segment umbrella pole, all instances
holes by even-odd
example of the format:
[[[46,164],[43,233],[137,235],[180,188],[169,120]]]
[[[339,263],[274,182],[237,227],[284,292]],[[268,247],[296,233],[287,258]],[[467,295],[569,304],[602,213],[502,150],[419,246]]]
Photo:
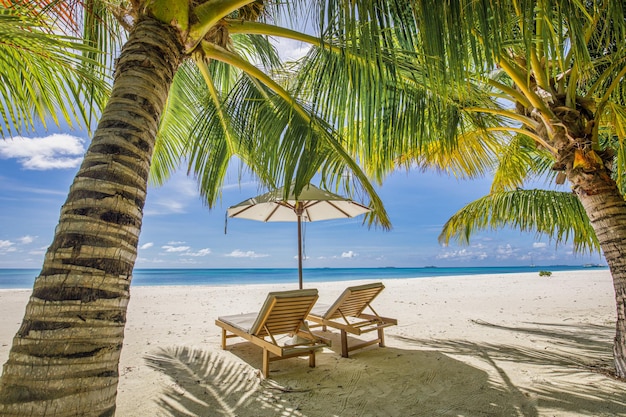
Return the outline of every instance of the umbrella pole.
[[[298,235],[298,262],[299,284],[299,289],[303,289],[302,267],[302,243],[301,220],[301,215],[297,215]]]
[[[298,237],[298,269],[299,285],[299,289],[303,289],[302,268],[302,237],[301,220],[303,211],[303,204],[300,202],[296,202],[294,209],[297,217]]]

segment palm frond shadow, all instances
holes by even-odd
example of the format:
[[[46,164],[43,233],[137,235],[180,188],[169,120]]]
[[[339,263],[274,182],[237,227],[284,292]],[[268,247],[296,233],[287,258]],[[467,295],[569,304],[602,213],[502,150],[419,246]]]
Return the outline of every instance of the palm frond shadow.
[[[540,407],[561,410],[570,415],[586,415],[603,416],[626,415],[626,393],[623,382],[613,379],[610,383],[615,385],[615,390],[608,390],[591,382],[586,384],[584,378],[589,378],[590,372],[596,372],[611,377],[613,373],[612,360],[612,337],[614,329],[609,326],[586,324],[574,324],[526,323],[530,326],[515,327],[498,325],[482,321],[471,321],[475,324],[511,332],[521,333],[538,337],[530,340],[537,343],[537,347],[526,347],[515,345],[503,345],[495,343],[477,343],[464,340],[441,340],[410,338],[402,336],[391,336],[406,343],[428,349],[433,349],[445,354],[468,356],[482,360],[495,370],[510,390],[517,391],[521,390],[532,396],[536,396]],[[550,375],[537,376],[529,386],[523,387],[518,383],[515,387],[501,364],[511,362],[519,364],[538,365],[549,371]],[[581,378],[570,378],[573,374]],[[559,379],[565,375],[567,379]]]
[[[587,323],[567,324],[541,323],[526,323],[530,326],[520,327],[513,327],[494,324],[479,320],[471,321],[478,325],[512,332],[523,333],[545,339],[550,346],[544,349],[543,355],[528,355],[528,360],[544,358],[562,365],[572,365],[613,374],[612,355],[612,347],[614,332],[614,327]]]
[[[172,383],[157,401],[163,415],[180,416],[202,416],[215,415],[236,417],[243,409],[254,408],[259,416],[303,416],[300,412],[290,407],[274,393],[287,390],[269,381],[263,381],[259,378],[258,371],[246,365],[226,360],[221,354],[183,346],[179,347],[162,348],[155,353],[145,357],[148,366],[170,377]]]
[[[276,381],[259,379],[253,367],[240,362],[232,362],[229,354],[179,347],[167,348],[145,358],[150,366],[168,376],[172,382],[158,398],[159,416],[252,416],[257,417],[282,416],[290,417],[387,415],[413,415],[418,416],[485,415],[505,417],[535,417],[539,415],[533,401],[521,392],[491,381],[485,371],[434,351],[400,349],[391,347],[365,349],[354,354],[354,358],[345,359],[337,355],[323,358],[313,372],[302,371],[303,367],[294,367],[299,371],[279,373]]]

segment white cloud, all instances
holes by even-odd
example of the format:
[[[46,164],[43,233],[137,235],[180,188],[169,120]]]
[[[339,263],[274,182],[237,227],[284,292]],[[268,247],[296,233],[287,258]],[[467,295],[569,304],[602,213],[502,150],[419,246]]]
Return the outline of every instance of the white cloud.
[[[513,257],[518,251],[518,249],[513,248],[510,243],[505,245],[501,245],[496,248],[496,257],[499,259],[508,259]]]
[[[33,242],[35,238],[35,237],[28,235],[27,235],[17,239],[19,240],[21,244],[29,244]]]
[[[358,253],[356,253],[350,250],[351,251],[344,252],[341,254],[341,258],[353,258],[358,256]]]
[[[310,49],[310,45],[302,42],[290,39],[284,38],[271,39],[283,61],[294,61],[299,59],[306,55]]]
[[[17,159],[25,169],[34,170],[44,170],[70,168],[75,168],[81,163],[85,150],[83,144],[83,139],[66,134],[54,134],[46,137],[31,138],[17,137],[0,141],[0,158],[9,159]]]
[[[151,258],[153,259],[139,257],[138,259],[137,257],[137,263],[153,264],[158,263],[164,263],[165,261],[165,260],[158,258]]]
[[[228,254],[223,255],[227,257],[244,258],[254,258],[267,257],[270,255],[264,254],[258,254],[253,251],[247,251],[245,252],[238,249],[237,249]]]
[[[541,242],[534,242],[533,244],[533,248],[545,248],[547,247],[547,243]]]
[[[240,190],[245,188],[249,188],[258,191],[260,187],[259,183],[255,181],[244,181],[240,183],[239,182],[231,184],[226,184],[221,187],[223,191],[228,190],[236,189]]]
[[[150,248],[154,246],[154,244],[153,242],[149,242],[144,244],[139,247],[140,250],[144,250]]]
[[[447,251],[439,254],[435,257],[438,259],[446,259],[466,261],[473,260],[482,260],[488,258],[488,254],[484,251],[476,251],[469,249],[460,249],[462,250]]]
[[[187,242],[183,241],[170,241],[166,243],[169,245],[179,245],[184,244]]]
[[[14,243],[8,240],[0,240],[0,250],[6,249],[14,245]]]
[[[186,205],[175,199],[161,198],[156,201],[150,204],[150,209],[145,210],[145,215],[156,215],[179,214],[185,213]]]
[[[195,252],[189,252],[184,254],[185,256],[189,256],[196,257],[206,256],[212,253],[211,249],[209,248],[205,248]]]
[[[185,176],[186,177],[177,177],[172,180],[172,185],[176,191],[177,196],[180,198],[181,194],[182,195],[189,198],[196,199],[199,195],[198,186],[197,181],[189,177]]]
[[[188,246],[176,246],[166,245],[161,247],[163,248],[161,249],[165,249],[166,252],[185,252],[189,250],[191,248]]]
[[[183,258],[179,259],[179,261],[181,264],[190,265],[196,265],[200,263],[195,259],[190,259]],[[183,256],[182,254],[181,256]]]
[[[16,252],[17,250],[14,246],[15,243],[8,240],[0,240],[0,255],[3,255],[12,252]]]
[[[197,183],[194,179],[182,174],[178,173],[173,176],[161,187],[150,190],[151,193],[146,203],[144,214],[150,216],[176,214],[182,214],[187,212],[189,205],[194,203],[199,197],[199,193]]]

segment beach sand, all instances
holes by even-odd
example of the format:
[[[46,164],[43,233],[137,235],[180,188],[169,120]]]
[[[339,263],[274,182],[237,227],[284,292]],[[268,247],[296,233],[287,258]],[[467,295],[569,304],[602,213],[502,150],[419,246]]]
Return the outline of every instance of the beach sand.
[[[220,349],[220,329],[213,324],[217,316],[258,310],[268,292],[296,288],[284,285],[133,287],[120,368],[117,416],[309,416],[626,416],[626,383],[615,380],[603,372],[612,366],[612,346],[616,316],[612,283],[609,271],[589,269],[577,272],[556,272],[549,278],[534,273],[384,280],[385,289],[373,304],[379,314],[398,319],[398,326],[387,328],[385,349],[376,345],[351,353],[350,358],[341,358],[338,331],[322,333],[333,340],[333,347],[317,353],[317,368],[309,368],[306,359],[295,358],[271,363],[270,379],[260,378],[261,350],[241,339],[230,339],[227,350]],[[0,362],[5,362],[13,335],[19,326],[30,291],[0,290]],[[370,281],[305,283],[305,287],[318,287],[321,302],[332,302],[345,287]]]

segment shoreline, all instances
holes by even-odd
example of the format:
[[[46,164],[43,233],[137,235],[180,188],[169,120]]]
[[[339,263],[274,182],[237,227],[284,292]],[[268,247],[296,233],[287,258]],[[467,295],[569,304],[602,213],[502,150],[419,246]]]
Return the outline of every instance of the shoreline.
[[[278,284],[132,286],[120,368],[117,415],[135,417],[150,415],[204,415],[217,414],[245,416],[406,416],[458,415],[521,416],[626,416],[626,384],[597,371],[610,367],[616,314],[612,281],[608,270],[590,269],[556,272],[549,277],[539,277],[537,273],[471,275],[432,277],[305,282],[305,288],[318,287],[321,304],[334,300],[346,286],[382,280],[386,288],[372,304],[380,315],[397,318],[399,324],[386,329],[386,348],[374,346],[354,352],[346,359],[339,355],[338,331],[324,333],[333,340],[333,347],[318,353],[316,368],[307,368],[305,360],[291,359],[272,363],[269,381],[257,377],[261,359],[260,349],[236,338],[222,351],[219,330],[213,323],[217,316],[256,311],[268,292],[295,288],[298,283]],[[0,290],[0,362],[5,363],[12,338],[21,322],[30,290]]]
[[[550,266],[500,266],[478,267],[386,267],[364,268],[304,268],[304,281],[313,284],[323,284],[333,282],[368,280],[384,280],[465,277],[479,275],[524,274],[537,274],[542,271],[557,272],[609,271],[607,266],[561,265]],[[267,284],[272,285],[288,284],[293,283],[298,270],[294,268],[151,268],[137,268],[134,272],[131,288],[159,286],[219,286]],[[12,290],[31,289],[39,270],[28,268],[19,269],[13,268],[0,268],[0,290]]]

